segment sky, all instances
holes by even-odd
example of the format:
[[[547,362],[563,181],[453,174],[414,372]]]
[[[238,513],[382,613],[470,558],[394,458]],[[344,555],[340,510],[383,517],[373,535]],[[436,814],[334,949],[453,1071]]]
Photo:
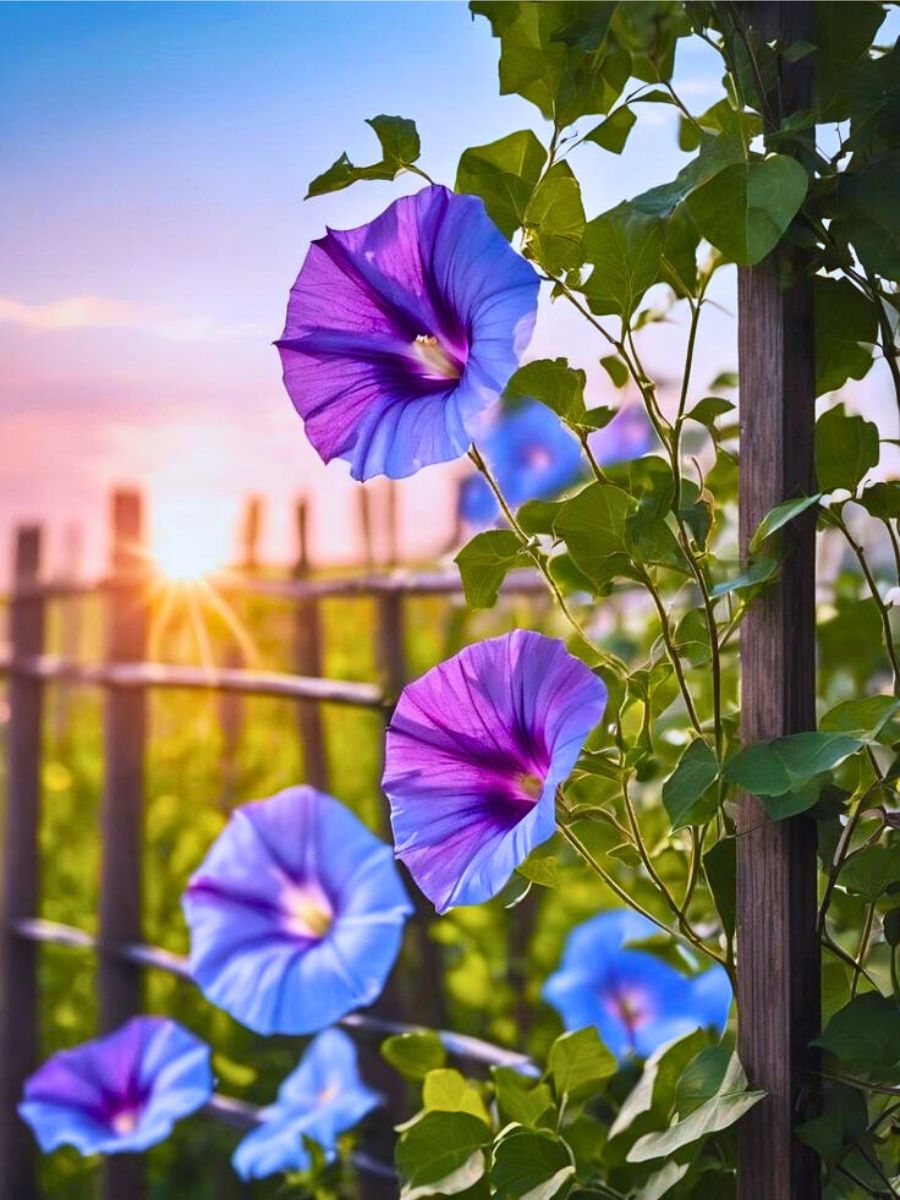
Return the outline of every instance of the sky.
[[[539,113],[522,99],[497,95],[497,43],[459,0],[399,3],[3,4],[0,8],[0,550],[6,560],[12,527],[23,519],[40,519],[48,529],[50,567],[63,564],[67,526],[83,530],[85,569],[96,572],[103,562],[105,513],[111,486],[136,482],[148,493],[152,538],[186,537],[210,559],[229,557],[244,497],[254,491],[266,496],[265,551],[269,558],[291,557],[293,500],[308,494],[313,515],[313,555],[321,562],[358,556],[357,494],[343,463],[321,466],[282,388],[274,340],[281,332],[287,295],[310,241],[325,230],[359,225],[422,182],[408,175],[393,183],[367,183],[304,203],[305,186],[345,149],[354,161],[374,161],[377,144],[364,119],[383,112],[416,119],[422,139],[422,165],[435,179],[452,184],[461,150],[527,126],[547,138]],[[682,160],[671,115],[647,105],[623,158],[586,144],[576,161],[589,216],[674,175]],[[460,466],[434,467],[400,486],[401,539],[407,555],[431,554],[446,540]],[[595,339],[568,314],[544,304],[530,356],[567,353],[588,370],[593,402],[609,400]],[[732,279],[723,277],[702,350],[698,386],[736,361]],[[682,95],[699,112],[718,96],[716,60],[706,46],[682,43],[677,80]],[[665,379],[677,376],[677,330],[664,330],[647,339],[646,357]]]

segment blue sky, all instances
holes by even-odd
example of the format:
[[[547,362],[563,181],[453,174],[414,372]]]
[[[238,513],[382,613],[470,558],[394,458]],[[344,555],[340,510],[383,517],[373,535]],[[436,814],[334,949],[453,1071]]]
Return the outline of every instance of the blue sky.
[[[251,489],[270,495],[269,548],[284,552],[291,496],[309,489],[318,509],[320,542],[340,554],[353,554],[354,498],[341,464],[322,470],[282,392],[272,339],[280,333],[287,292],[309,243],[325,226],[359,225],[420,180],[365,184],[303,204],[306,184],[344,150],[363,163],[375,157],[375,139],[363,120],[382,111],[413,117],[422,135],[424,167],[436,178],[452,184],[460,151],[526,125],[545,133],[539,113],[523,99],[497,95],[497,44],[458,0],[429,3],[4,4],[0,13],[0,436],[7,449],[0,472],[0,538],[17,516],[41,516],[55,527],[75,518],[86,527],[92,562],[98,561],[105,494],[112,482],[135,480],[149,488],[156,522],[196,523],[198,535],[227,547],[240,499]],[[655,106],[643,116],[622,159],[585,145],[577,158],[589,216],[675,173],[680,164],[673,121],[659,118]],[[682,43],[678,80],[685,99],[699,112],[717,97],[717,63],[705,46]],[[534,352],[569,352],[587,367],[599,353],[583,332],[557,311],[542,318]],[[435,469],[407,486],[409,548],[426,548],[416,529],[417,496],[447,505],[455,469]],[[714,316],[703,351],[708,373],[734,362],[733,321]],[[663,374],[675,374],[672,336],[653,340],[648,351]],[[731,283],[725,280],[721,299],[728,307]]]

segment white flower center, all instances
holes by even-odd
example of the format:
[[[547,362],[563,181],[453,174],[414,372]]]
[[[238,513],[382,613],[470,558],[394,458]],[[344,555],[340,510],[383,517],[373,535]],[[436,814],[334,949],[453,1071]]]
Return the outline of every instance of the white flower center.
[[[458,362],[443,348],[435,336],[419,334],[411,346],[415,357],[426,369],[427,374],[444,379],[459,379],[461,372]]]
[[[282,892],[281,901],[285,928],[292,934],[300,937],[320,939],[327,934],[333,922],[333,911],[326,896],[320,889],[301,885],[291,885]]]
[[[122,1136],[130,1134],[136,1129],[139,1119],[139,1113],[137,1109],[131,1108],[122,1110],[114,1115],[111,1122],[111,1127],[116,1134]]]

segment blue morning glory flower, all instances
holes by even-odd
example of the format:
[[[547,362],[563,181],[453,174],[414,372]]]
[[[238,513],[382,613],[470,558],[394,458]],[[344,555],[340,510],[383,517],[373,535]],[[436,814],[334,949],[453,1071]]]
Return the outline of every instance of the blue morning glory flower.
[[[310,1043],[299,1066],[282,1084],[276,1102],[262,1111],[260,1124],[241,1141],[232,1159],[235,1170],[245,1180],[263,1178],[279,1172],[305,1170],[311,1164],[302,1140],[304,1135],[322,1146],[329,1158],[333,1158],[338,1136],[351,1128],[380,1103],[380,1097],[363,1083],[359,1075],[356,1050],[350,1038],[340,1030],[331,1029],[322,1033]]]
[[[326,463],[336,457],[348,460],[353,478],[363,480],[381,474],[400,479],[426,466],[460,457],[480,431],[482,419],[503,390],[532,334],[540,280],[532,267],[514,251],[487,215],[481,198],[454,194],[444,187],[433,186],[394,202],[374,221],[348,232],[331,230],[312,245],[290,294],[284,333],[278,343],[286,387],[311,443]]]
[[[547,980],[542,995],[558,1010],[568,1031],[595,1025],[604,1043],[621,1062],[631,1055],[646,1057],[662,1044],[701,1027],[713,1027],[719,1034],[724,1030],[732,997],[731,985],[724,969],[718,965],[690,979],[648,952],[628,948],[625,943],[645,938],[659,931],[653,923],[636,913],[626,910],[603,912],[578,926],[569,935],[560,969]]]
[[[515,508],[529,499],[546,499],[555,495],[576,479],[583,465],[580,444],[554,414],[542,404],[529,402],[501,415],[493,428],[479,443],[479,449],[488,462],[508,503]],[[482,475],[474,475],[464,481],[460,497],[460,514],[473,525],[486,526],[496,521],[499,510],[494,496]]]
[[[562,642],[531,631],[520,630],[471,645],[404,688],[387,733],[383,788],[389,799],[396,852],[439,913],[451,906],[478,904],[496,895],[534,847],[549,839],[556,830],[555,795],[573,768],[586,737],[602,716],[607,696],[605,685],[583,662],[570,655]]]
[[[190,967],[197,983],[212,1002],[258,1033],[300,1034],[318,1031],[358,1007],[368,1005],[378,997],[400,949],[404,923],[412,908],[388,846],[377,839],[350,811],[332,797],[305,786],[287,789],[268,799],[239,807],[186,888],[183,904],[191,935]]]
[[[640,404],[630,404],[621,408],[608,425],[590,435],[589,442],[592,453],[600,466],[610,466],[640,457],[648,452],[654,444],[656,438],[645,409]]]
[[[54,1055],[27,1080],[18,1112],[32,1130],[44,1154],[64,1145],[71,1145],[83,1155],[138,1153],[166,1139],[177,1121],[205,1105],[213,1092],[209,1047],[175,1022],[159,1017],[136,1017],[108,1035]]]

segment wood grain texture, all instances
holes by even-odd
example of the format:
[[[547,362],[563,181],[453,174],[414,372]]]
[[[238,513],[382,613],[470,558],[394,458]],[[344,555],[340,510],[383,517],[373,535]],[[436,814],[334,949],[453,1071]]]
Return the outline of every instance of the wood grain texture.
[[[36,1155],[32,1135],[15,1112],[25,1080],[37,1065],[39,1001],[37,983],[37,946],[16,936],[14,921],[37,915],[40,896],[39,847],[41,746],[44,696],[42,682],[12,672],[9,682],[10,717],[7,734],[7,789],[4,843],[2,966],[0,1006],[0,1200],[37,1200]],[[41,530],[35,526],[18,529],[15,542],[14,589],[10,607],[10,641],[14,655],[39,655],[43,648],[45,625],[44,599],[29,587],[37,581],[41,563]]]
[[[816,833],[814,821],[801,817],[773,824],[757,797],[741,797],[738,846],[738,974],[739,1052],[752,1085],[769,1093],[739,1124],[738,1195],[743,1200],[815,1200],[820,1194],[818,1158],[793,1136],[813,1059],[808,1046],[820,1025],[820,956],[816,925]],[[757,266],[739,271],[739,343],[741,444],[740,533],[743,556],[759,521],[781,500],[814,491],[814,346],[812,290],[784,249]],[[741,629],[741,733],[745,744],[815,727],[815,515],[809,512],[788,527],[784,541],[787,557],[780,581],[752,605]],[[810,39],[811,5],[802,2],[745,4],[742,11],[764,38]],[[769,101],[786,112],[809,106],[808,60],[802,60],[781,79],[780,93]]]
[[[100,907],[100,959],[98,973],[100,1023],[103,1031],[111,1031],[142,1010],[142,982],[140,969],[114,952],[116,946],[142,942],[142,858],[147,691],[109,686],[106,693],[104,719],[104,751],[105,773],[101,813],[102,853]],[[146,592],[142,577],[143,522],[141,496],[134,491],[115,491],[112,506],[112,575],[109,592],[107,658],[114,663],[142,660],[145,651],[147,618]],[[145,1194],[142,1159],[130,1155],[108,1158],[102,1170],[103,1200],[141,1200]]]

